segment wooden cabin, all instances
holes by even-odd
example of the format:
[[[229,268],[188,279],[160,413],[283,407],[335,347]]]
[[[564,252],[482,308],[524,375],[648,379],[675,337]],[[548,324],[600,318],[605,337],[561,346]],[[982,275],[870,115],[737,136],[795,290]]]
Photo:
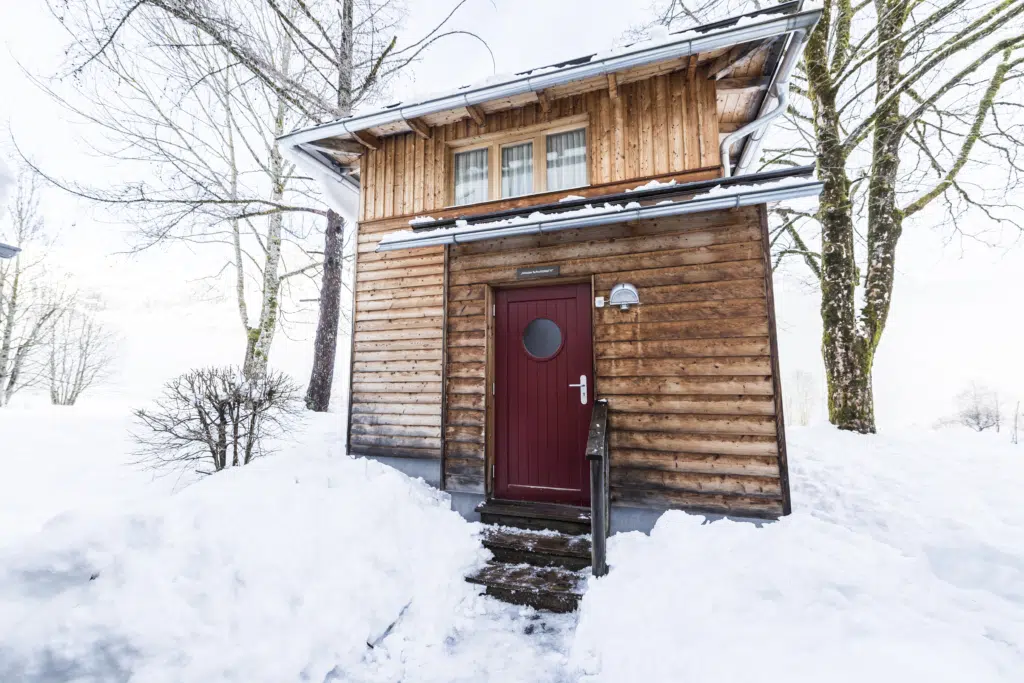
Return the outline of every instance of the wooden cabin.
[[[602,55],[593,55],[423,101],[401,104],[288,135],[281,144],[326,173],[360,180],[349,434],[350,453],[382,460],[450,492],[453,506],[469,518],[563,529],[600,515],[611,530],[649,529],[664,510],[672,508],[739,517],[774,518],[789,513],[790,503],[765,205],[821,192],[810,167],[758,173],[758,146],[773,115],[786,107],[786,80],[820,11],[803,11],[797,1]]]

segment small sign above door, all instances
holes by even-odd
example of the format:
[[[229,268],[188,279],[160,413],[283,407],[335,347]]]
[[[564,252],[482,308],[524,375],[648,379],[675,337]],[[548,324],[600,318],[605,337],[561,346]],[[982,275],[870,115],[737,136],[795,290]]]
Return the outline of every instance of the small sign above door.
[[[529,279],[535,279],[555,277],[559,276],[560,272],[560,266],[556,265],[552,266],[541,266],[516,268],[516,280]]]

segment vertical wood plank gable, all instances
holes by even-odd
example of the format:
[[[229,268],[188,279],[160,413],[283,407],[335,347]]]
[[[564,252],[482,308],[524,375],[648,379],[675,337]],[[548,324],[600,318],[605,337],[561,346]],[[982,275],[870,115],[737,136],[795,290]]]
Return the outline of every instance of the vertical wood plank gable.
[[[536,101],[514,109],[488,113],[482,127],[469,118],[432,127],[427,140],[410,133],[383,137],[380,149],[364,154],[362,217],[366,221],[428,213],[449,206],[452,180],[450,143],[488,133],[504,132],[580,114],[589,115],[588,144],[588,171],[591,184],[603,184],[718,165],[718,123],[714,84],[704,80],[702,69],[685,67],[677,71],[618,85],[618,97],[611,99],[607,88],[554,99],[545,113]]]

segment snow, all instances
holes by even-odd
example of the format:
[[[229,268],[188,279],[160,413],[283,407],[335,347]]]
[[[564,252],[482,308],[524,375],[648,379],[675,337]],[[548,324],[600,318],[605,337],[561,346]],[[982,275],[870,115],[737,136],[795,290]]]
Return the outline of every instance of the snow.
[[[633,192],[649,190],[675,186],[677,183],[675,179],[667,181],[660,181],[655,179],[636,187],[627,189],[626,192]]]
[[[1019,681],[1024,665],[1024,515],[1019,493],[1024,483],[1024,450],[980,434],[951,432],[914,432],[901,436],[865,437],[825,428],[788,429],[794,506],[792,516],[762,527],[727,521],[704,524],[699,516],[671,513],[662,517],[650,537],[634,533],[612,537],[609,549],[610,575],[592,582],[581,609],[572,655],[573,665],[590,674],[586,681],[724,681],[762,679],[785,681]]]
[[[526,216],[518,216],[486,222],[470,223],[464,219],[457,220],[454,226],[419,231],[403,230],[386,233],[380,241],[381,245],[405,241],[414,237],[418,239],[441,236],[456,235],[519,225],[527,225],[552,220],[610,213],[641,208],[637,202],[630,202],[625,205],[606,203],[602,206],[587,205],[581,208],[551,213],[533,212]]]
[[[642,208],[638,202],[632,201],[625,204],[604,203],[600,206],[588,204],[578,209],[545,213],[536,211],[524,216],[519,216],[487,222],[470,223],[463,219],[457,220],[454,226],[440,227],[430,230],[413,231],[408,229],[386,233],[380,241],[381,245],[403,242],[414,238],[418,240],[444,236],[453,236],[519,225],[528,225],[576,217],[605,214]],[[700,199],[741,194],[753,190],[765,190],[804,185],[814,181],[802,176],[791,176],[774,181],[743,183],[725,186],[716,186],[707,191],[691,196],[682,201],[687,202]],[[673,186],[677,183],[673,180],[665,182],[654,180],[626,191],[634,192]],[[669,200],[658,202],[658,206],[675,203]],[[434,220],[423,220],[421,224],[426,224]]]
[[[414,226],[432,223],[436,221],[436,218],[429,216],[417,216],[409,221],[409,225]]]
[[[0,482],[0,576],[0,680],[32,683],[122,681],[153,683],[391,681],[740,681],[913,681],[1001,683],[1020,680],[1024,650],[1024,451],[1002,435],[920,430],[866,437],[820,427],[787,430],[795,513],[779,522],[758,525],[676,513],[664,515],[651,535],[621,533],[609,540],[611,574],[593,580],[576,615],[543,615],[488,599],[461,577],[487,559],[477,529],[449,510],[446,495],[378,463],[343,456],[344,426],[338,414],[311,415],[277,456],[183,487],[130,467],[125,413],[98,406],[90,410],[0,411],[4,476]]]
[[[287,453],[208,478],[174,494],[108,508],[62,513],[35,535],[0,547],[0,680],[25,683],[61,681],[217,682],[358,681],[493,681],[554,680],[544,673],[564,669],[564,638],[573,617],[550,618],[538,624],[535,613],[478,596],[479,589],[463,581],[464,575],[486,559],[473,526],[449,509],[447,495],[375,462],[343,457],[338,415],[313,417]],[[95,438],[74,457],[94,459],[105,444]],[[87,436],[82,423],[61,421],[68,431]],[[49,496],[47,489],[34,487],[36,495]]]

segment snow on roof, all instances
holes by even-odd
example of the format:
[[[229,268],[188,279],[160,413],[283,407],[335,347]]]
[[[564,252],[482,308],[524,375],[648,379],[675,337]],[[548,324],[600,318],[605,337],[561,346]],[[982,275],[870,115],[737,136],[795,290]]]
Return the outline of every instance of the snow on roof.
[[[294,131],[281,137],[288,145],[297,145],[326,137],[347,137],[354,131],[365,130],[458,107],[486,102],[499,96],[490,91],[503,87],[524,92],[546,88],[558,83],[567,82],[591,75],[579,73],[597,63],[610,62],[609,69],[627,68],[633,64],[626,64],[623,59],[639,63],[654,63],[678,56],[664,52],[673,45],[686,52],[695,54],[715,46],[692,43],[720,35],[724,47],[767,37],[784,35],[802,26],[813,26],[820,16],[821,10],[800,11],[802,2],[798,1],[775,6],[749,14],[695,27],[675,33],[660,31],[652,34],[648,40],[616,49],[589,55],[547,66],[511,74],[494,75],[482,81],[444,92],[418,96],[414,101],[397,102],[377,110],[359,112],[332,122]],[[749,35],[743,28],[765,26],[765,35]],[[452,98],[461,100],[453,105]]]
[[[595,217],[627,211],[637,211],[635,218],[642,218],[641,210],[656,208],[664,211],[667,206],[678,206],[678,213],[684,213],[683,205],[692,205],[703,200],[756,193],[760,195],[767,192],[792,188],[801,188],[805,190],[801,196],[817,195],[821,184],[803,173],[768,181],[759,181],[756,176],[748,176],[747,182],[716,186],[681,199],[664,199],[646,207],[637,201],[600,203],[600,198],[584,207],[561,211],[536,211],[494,220],[485,220],[473,223],[466,219],[455,220],[455,224],[427,230],[406,229],[384,234],[378,246],[378,251],[400,248],[394,245],[412,246],[441,239],[451,238],[451,242],[457,242],[459,237],[472,235],[479,238],[504,228],[549,225],[577,218]],[[654,187],[649,183],[626,191],[633,192],[671,187],[673,183],[660,183]],[[433,221],[433,217],[418,217],[413,225],[424,225]],[[685,192],[685,186],[680,186],[680,193]],[[708,211],[718,207],[709,205]],[[584,227],[580,224],[571,227]]]

